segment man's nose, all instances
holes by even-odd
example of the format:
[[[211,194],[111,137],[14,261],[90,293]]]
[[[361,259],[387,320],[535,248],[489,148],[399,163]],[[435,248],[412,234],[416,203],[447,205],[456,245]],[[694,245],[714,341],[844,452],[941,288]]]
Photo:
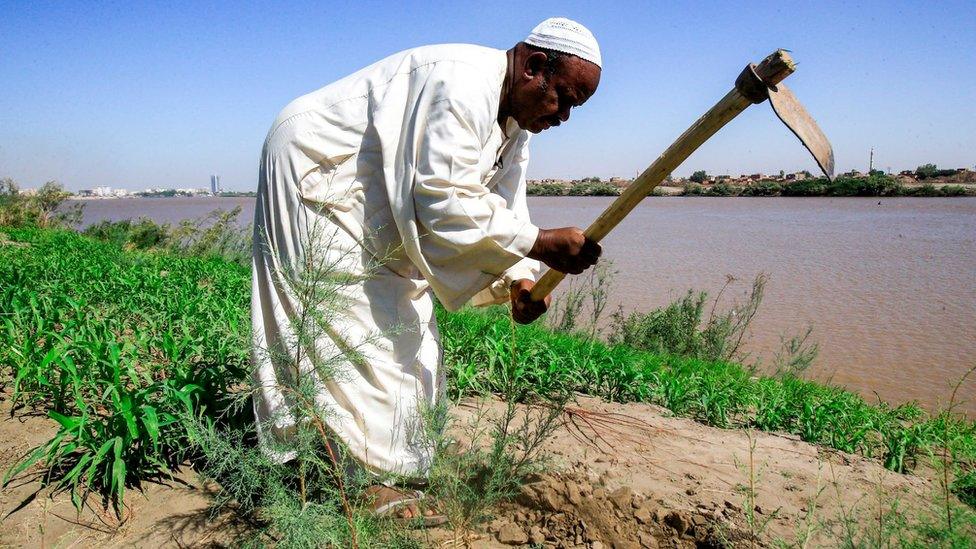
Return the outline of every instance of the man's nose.
[[[558,116],[562,123],[563,122],[567,122],[570,117],[570,115],[571,107],[565,107],[565,108],[561,110],[558,114]]]

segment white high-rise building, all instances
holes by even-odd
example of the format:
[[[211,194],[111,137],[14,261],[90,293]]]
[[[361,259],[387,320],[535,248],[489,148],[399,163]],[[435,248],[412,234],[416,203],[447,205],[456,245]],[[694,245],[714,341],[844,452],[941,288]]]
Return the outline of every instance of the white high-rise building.
[[[220,184],[220,175],[211,175],[210,179],[211,187],[211,194],[215,195],[222,191]]]

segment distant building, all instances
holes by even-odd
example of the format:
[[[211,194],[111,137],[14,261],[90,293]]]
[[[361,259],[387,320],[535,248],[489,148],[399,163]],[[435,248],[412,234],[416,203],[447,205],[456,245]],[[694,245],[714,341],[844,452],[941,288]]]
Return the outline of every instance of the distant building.
[[[220,180],[220,175],[211,175],[210,180],[211,194],[216,195],[222,191]]]
[[[203,195],[208,194],[208,190],[203,188],[179,188],[175,189],[176,193],[181,195],[188,196]]]
[[[113,191],[111,187],[107,186],[96,186],[92,192],[93,196],[100,197],[109,197],[113,196]]]

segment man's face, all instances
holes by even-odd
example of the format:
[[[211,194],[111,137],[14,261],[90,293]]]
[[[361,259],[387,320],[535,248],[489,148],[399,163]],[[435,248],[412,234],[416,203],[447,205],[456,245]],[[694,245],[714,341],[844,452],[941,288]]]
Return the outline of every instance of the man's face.
[[[596,90],[600,81],[601,70],[598,66],[575,56],[565,56],[558,60],[556,71],[549,76],[544,69],[546,57],[544,53],[533,52],[523,65],[518,76],[512,104],[512,115],[522,129],[536,133],[561,124],[569,119],[571,109],[583,104]]]

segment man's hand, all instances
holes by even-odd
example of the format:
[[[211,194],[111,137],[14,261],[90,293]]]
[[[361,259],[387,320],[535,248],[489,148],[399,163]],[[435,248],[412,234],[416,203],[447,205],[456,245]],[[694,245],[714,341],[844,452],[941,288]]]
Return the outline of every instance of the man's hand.
[[[527,257],[541,261],[551,268],[564,273],[579,274],[596,263],[602,252],[600,244],[584,236],[583,231],[576,227],[566,227],[555,229],[540,229],[535,243]]]
[[[520,279],[512,283],[510,290],[510,297],[512,305],[512,312],[514,320],[521,324],[528,324],[534,321],[546,311],[551,302],[551,295],[547,295],[542,301],[533,301],[530,296],[531,290],[535,283],[531,280],[527,279]]]

